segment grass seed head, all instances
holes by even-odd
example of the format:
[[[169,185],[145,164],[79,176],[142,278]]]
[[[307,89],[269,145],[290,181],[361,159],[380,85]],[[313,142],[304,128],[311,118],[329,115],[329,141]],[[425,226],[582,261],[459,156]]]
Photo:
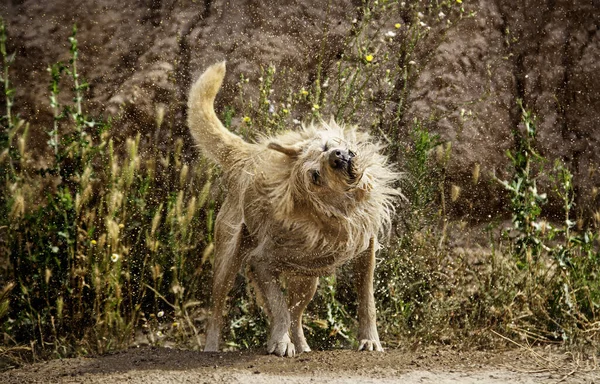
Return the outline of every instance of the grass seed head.
[[[161,104],[158,104],[156,107],[156,117],[155,115],[156,123],[156,127],[159,128],[162,126],[164,120],[165,112],[165,106]]]
[[[52,271],[50,269],[46,268],[45,271],[45,275],[44,279],[46,284],[49,284],[50,279],[52,275]]]
[[[460,196],[461,190],[460,186],[453,184],[451,187],[450,196],[451,194],[451,200],[452,202],[456,202],[459,198]]]
[[[25,198],[22,190],[23,189],[19,188],[15,190],[12,204],[9,216],[11,220],[16,220],[20,218],[24,215],[25,209]]]
[[[189,171],[189,166],[186,164],[185,163],[182,167],[180,172],[179,183],[180,188],[184,188],[185,184],[186,185],[188,173]]]
[[[480,165],[479,163],[475,163],[472,172],[472,178],[473,184],[477,184],[479,180],[480,174]]]

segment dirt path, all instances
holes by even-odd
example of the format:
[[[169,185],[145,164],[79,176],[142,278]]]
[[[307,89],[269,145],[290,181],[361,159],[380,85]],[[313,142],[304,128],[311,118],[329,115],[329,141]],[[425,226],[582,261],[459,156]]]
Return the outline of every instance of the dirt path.
[[[314,352],[294,358],[279,358],[265,355],[260,351],[217,353],[205,353],[162,348],[138,348],[96,358],[81,358],[57,360],[29,365],[0,374],[0,383],[160,383],[333,383],[337,384],[354,383],[430,383],[434,384],[469,383],[487,384],[508,383],[514,384],[537,383],[600,383],[600,373],[594,360],[589,358],[584,359],[569,353],[563,354],[541,350],[521,350],[486,352],[465,352],[444,348],[440,349],[430,348],[417,351],[389,350],[385,353],[360,353],[349,350]]]

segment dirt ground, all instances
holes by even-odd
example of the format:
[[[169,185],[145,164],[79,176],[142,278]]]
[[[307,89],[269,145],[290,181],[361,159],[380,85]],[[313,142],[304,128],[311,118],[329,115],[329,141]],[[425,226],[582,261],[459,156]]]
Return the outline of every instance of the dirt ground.
[[[437,348],[431,347],[412,350],[391,349],[383,353],[358,352],[346,350],[312,352],[293,358],[280,358],[266,355],[261,351],[209,353],[162,348],[141,347],[97,358],[74,358],[37,363],[1,373],[0,382],[7,384],[20,383],[249,383],[402,383],[406,384],[417,383],[474,383],[485,384],[508,383],[514,384],[535,383],[600,383],[600,372],[595,358],[574,353],[564,353],[543,349],[523,349],[500,351],[460,351],[447,347]]]

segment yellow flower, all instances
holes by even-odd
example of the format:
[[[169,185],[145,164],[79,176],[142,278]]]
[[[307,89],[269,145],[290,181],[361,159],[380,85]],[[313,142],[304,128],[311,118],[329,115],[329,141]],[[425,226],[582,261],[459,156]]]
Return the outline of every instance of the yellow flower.
[[[251,123],[251,118],[248,116],[244,116],[242,119],[244,123],[249,124]]]
[[[462,0],[456,0],[456,3],[461,4],[462,4]]]
[[[284,114],[288,114],[289,112],[289,110],[284,108],[282,111]]]
[[[124,228],[124,223],[123,225],[122,223],[118,225],[120,229]]]
[[[401,26],[401,24],[399,23],[397,23],[394,25],[396,29],[399,29]]]
[[[95,240],[91,240],[90,244],[91,242],[91,245],[96,245],[97,243],[97,241]]]
[[[308,95],[308,91],[303,88],[302,88],[300,92],[303,96],[304,96]]]
[[[373,55],[369,54],[365,56],[365,60],[368,62],[372,62],[373,58],[374,58]]]
[[[319,110],[320,107],[318,106],[320,105],[314,104],[313,105],[313,110]]]

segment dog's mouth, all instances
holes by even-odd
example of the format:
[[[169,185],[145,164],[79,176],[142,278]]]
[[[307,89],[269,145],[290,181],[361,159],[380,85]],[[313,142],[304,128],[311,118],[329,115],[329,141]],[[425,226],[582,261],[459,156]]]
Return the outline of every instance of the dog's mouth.
[[[351,158],[347,163],[346,170],[346,172],[348,176],[349,181],[353,183],[356,179],[356,174],[354,166],[354,163]]]
[[[356,155],[353,151],[340,149],[336,149],[331,151],[328,158],[330,167],[335,170],[340,171],[346,174],[350,182],[354,182],[356,179],[355,163],[354,159]]]

